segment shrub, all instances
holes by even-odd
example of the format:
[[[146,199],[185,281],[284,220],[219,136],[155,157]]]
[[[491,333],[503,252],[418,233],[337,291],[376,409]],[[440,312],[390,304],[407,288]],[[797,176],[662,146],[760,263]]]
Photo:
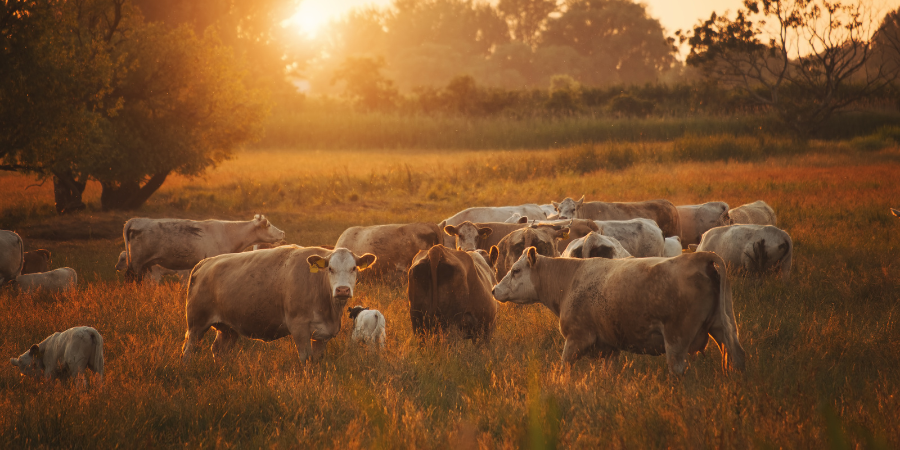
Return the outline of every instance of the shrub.
[[[612,112],[621,116],[634,117],[645,117],[652,113],[654,106],[653,102],[635,98],[627,94],[620,94],[610,100],[610,109]]]

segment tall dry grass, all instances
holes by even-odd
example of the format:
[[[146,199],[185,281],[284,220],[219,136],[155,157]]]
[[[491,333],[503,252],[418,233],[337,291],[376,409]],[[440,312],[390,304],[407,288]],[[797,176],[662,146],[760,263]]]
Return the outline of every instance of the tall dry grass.
[[[242,216],[263,211],[299,245],[330,243],[349,225],[413,221],[438,221],[467,206],[545,202],[582,194],[597,200],[671,199],[676,205],[721,199],[734,205],[765,198],[795,242],[794,273],[789,285],[776,279],[732,278],[736,316],[749,365],[745,374],[721,373],[721,357],[714,348],[695,360],[682,380],[669,378],[664,358],[626,354],[614,361],[581,360],[569,370],[558,363],[563,343],[555,318],[541,306],[502,305],[493,341],[479,347],[448,334],[420,343],[412,336],[403,286],[366,281],[350,303],[378,308],[388,320],[388,348],[373,356],[347,342],[345,332],[330,343],[323,361],[301,365],[289,339],[267,344],[244,339],[227,362],[214,362],[208,349],[214,333],[209,333],[192,364],[181,366],[179,354],[184,334],[184,294],[174,285],[143,289],[116,282],[112,268],[120,246],[115,237],[77,241],[29,240],[54,252],[55,264],[94,274],[73,293],[56,297],[0,295],[0,350],[12,358],[53,332],[79,325],[92,325],[104,335],[108,378],[102,391],[21,379],[10,365],[0,376],[0,433],[10,447],[164,447],[491,448],[614,447],[688,448],[755,447],[820,448],[842,445],[890,448],[900,446],[896,417],[900,411],[900,330],[898,326],[900,222],[887,211],[900,196],[898,148],[854,153],[852,144],[814,144],[811,152],[740,162],[680,162],[636,158],[632,164],[583,173],[569,162],[574,158],[605,158],[607,147],[594,147],[594,156],[577,155],[590,149],[523,152],[247,152],[200,180],[173,180],[139,213],[155,216]],[[671,152],[670,143],[629,146],[636,155]],[[58,219],[37,217],[20,223],[23,234]],[[118,215],[90,210],[76,217],[95,220]],[[47,205],[53,197],[38,190],[30,202]],[[0,180],[17,187],[28,180]]]

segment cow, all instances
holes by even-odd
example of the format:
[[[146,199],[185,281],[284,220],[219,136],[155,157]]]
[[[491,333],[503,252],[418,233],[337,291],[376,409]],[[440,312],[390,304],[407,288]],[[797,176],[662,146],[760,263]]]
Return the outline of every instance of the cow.
[[[0,286],[15,279],[21,273],[24,262],[24,244],[20,236],[16,233],[12,231],[0,230]]]
[[[704,233],[700,244],[696,247],[696,251],[707,251],[714,252],[722,258],[726,263],[749,273],[761,274],[779,265],[782,277],[786,283],[790,280],[793,246],[790,236],[784,231],[774,226],[767,225],[739,224],[714,228]]]
[[[24,260],[21,274],[28,274],[46,272],[50,270],[51,256],[51,252],[45,249],[39,249],[32,251],[28,251],[24,253]]]
[[[10,362],[19,368],[22,375],[40,379],[53,380],[58,379],[63,380],[74,379],[84,372],[85,368],[91,369],[94,373],[99,374],[99,382],[102,383],[104,372],[103,338],[94,328],[86,326],[72,327],[64,332],[57,332],[37,344],[32,345],[30,349],[17,358],[11,358]],[[88,383],[88,376],[84,373],[83,386],[86,387]]]
[[[446,330],[453,328],[459,329],[465,338],[476,340],[490,340],[498,307],[491,294],[491,290],[496,281],[493,271],[480,253],[449,249],[442,245],[436,245],[425,251],[420,251],[416,256],[408,273],[408,296],[411,320],[413,331],[422,338],[428,330]]]
[[[368,343],[371,348],[384,348],[386,339],[385,324],[385,319],[383,315],[380,311],[361,306],[356,306],[351,308],[348,307],[349,318],[353,321],[352,330],[350,337],[354,342],[361,343]]]
[[[633,257],[656,257],[663,256],[665,252],[665,239],[662,231],[653,220],[642,218],[622,220],[594,221],[600,229],[602,234],[616,238]]]
[[[378,257],[378,262],[369,273],[374,276],[388,277],[395,280],[402,280],[417,253],[443,241],[442,232],[434,223],[419,223],[378,225],[362,227],[357,226],[346,229],[340,236],[335,246],[346,248],[357,254],[372,253]]]
[[[466,251],[473,251],[479,249],[489,251],[491,247],[498,245],[501,240],[512,232],[529,226],[525,223],[480,223],[464,222],[457,226],[448,225],[444,227],[444,231],[447,235],[456,238],[450,247]],[[590,220],[574,219],[576,220],[534,221],[530,227],[541,227],[546,226],[559,228],[567,227],[571,230],[568,238],[559,242],[558,249],[562,251],[570,240],[582,237],[593,231],[599,231],[598,226]]]
[[[726,219],[725,225],[742,224],[769,225],[777,227],[777,220],[775,212],[771,207],[762,200],[757,201],[739,206],[728,211],[728,215]]]
[[[502,279],[512,265],[527,247],[536,247],[541,255],[557,257],[560,253],[555,241],[569,239],[569,228],[544,227],[530,227],[517,230],[503,238],[496,246],[492,247],[489,253],[491,261],[497,261],[494,263],[497,279]]]
[[[684,205],[676,207],[680,219],[680,223],[682,232],[680,236],[683,250],[691,244],[699,244],[702,234],[712,228],[729,224],[729,205],[724,202],[709,202],[699,205]]]
[[[568,219],[562,220],[560,219],[548,220],[532,222],[532,226],[551,226],[557,229],[565,228],[569,229],[568,237],[564,239],[560,239],[557,243],[557,247],[560,252],[564,251],[565,249],[572,240],[583,237],[592,232],[597,232],[601,231],[600,227],[592,220],[582,219]]]
[[[504,223],[527,223],[529,220],[529,218],[518,213],[513,213],[509,218],[504,221]]]
[[[550,219],[550,216],[559,214],[558,213],[558,212],[552,203],[550,204],[543,204],[539,205],[546,218]]]
[[[492,291],[497,301],[521,304],[542,303],[558,317],[560,330],[565,340],[561,361],[570,365],[584,355],[605,357],[616,356],[621,351],[654,355],[665,354],[670,374],[681,376],[687,367],[686,355],[704,351],[710,335],[714,338],[723,354],[723,369],[733,368],[743,372],[745,365],[745,353],[739,341],[733,310],[731,291],[722,259],[710,252],[699,252],[671,258],[580,259],[544,257],[532,246],[517,260],[510,271]]]
[[[149,278],[144,278],[144,281],[149,281],[155,285],[159,285],[162,280],[162,277],[169,275],[174,275],[185,288],[189,280],[190,270],[175,270],[167,269],[158,265],[154,265],[148,269]],[[127,261],[127,253],[123,251],[120,254],[115,268],[117,272],[124,273],[128,270]]]
[[[569,258],[593,258],[598,257],[602,258],[615,259],[631,257],[630,253],[624,248],[618,240],[612,237],[603,235],[596,232],[592,232],[585,236],[571,241],[561,256]]]
[[[45,272],[21,275],[16,278],[15,282],[18,286],[19,292],[27,294],[39,291],[50,293],[59,293],[74,289],[77,283],[77,275],[75,269],[64,267]]]
[[[534,219],[544,219],[546,216],[540,206],[536,204],[525,204],[516,206],[484,207],[474,207],[468,208],[444,220],[438,225],[439,229],[443,229],[448,225],[456,226],[468,221],[474,223],[494,222],[503,223],[515,213]],[[443,236],[443,245],[453,248],[453,237]]]
[[[665,238],[664,257],[671,257],[678,256],[682,254],[683,250],[680,238],[676,236]]]
[[[285,234],[269,222],[264,215],[256,215],[252,221],[225,221],[215,220],[197,221],[182,219],[160,219],[134,218],[127,221],[123,229],[127,259],[127,273],[134,277],[135,281],[140,282],[145,273],[155,264],[173,270],[191,270],[200,260],[227,253],[236,253],[251,245],[259,243],[271,243],[283,241]]]
[[[645,218],[655,221],[657,225],[664,233],[664,237],[681,236],[681,227],[678,212],[672,203],[663,199],[639,202],[622,203],[610,202],[585,202],[583,197],[578,202],[568,197],[559,203],[552,202],[559,212],[559,218],[577,218],[606,221],[611,220],[627,220],[637,218]]]
[[[293,244],[272,249],[249,252],[225,254],[203,260],[192,270],[185,304],[187,328],[183,347],[182,363],[188,363],[193,348],[211,326],[217,331],[212,348],[213,355],[218,358],[228,352],[240,336],[267,341],[292,335],[301,363],[322,356],[328,341],[339,333],[345,302],[353,296],[358,272],[372,265],[377,260],[373,254],[356,255],[346,248],[337,248],[333,251],[317,247],[302,248]]]

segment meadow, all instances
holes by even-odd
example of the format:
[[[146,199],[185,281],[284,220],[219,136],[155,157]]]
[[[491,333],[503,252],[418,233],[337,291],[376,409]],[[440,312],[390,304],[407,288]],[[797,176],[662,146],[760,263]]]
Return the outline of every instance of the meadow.
[[[78,325],[94,326],[105,339],[106,377],[102,390],[22,378],[11,365],[0,373],[0,435],[8,447],[95,447],[482,448],[900,448],[900,290],[900,220],[889,213],[900,197],[900,146],[877,136],[854,141],[814,141],[805,145],[780,139],[728,135],[706,138],[687,135],[671,141],[614,142],[546,150],[247,150],[199,179],[171,178],[141,211],[99,212],[99,189],[92,184],[84,195],[90,209],[67,217],[52,216],[52,185],[23,175],[0,173],[0,228],[15,229],[25,238],[27,249],[46,248],[54,253],[53,267],[71,266],[79,272],[79,289],[59,296],[17,296],[8,289],[0,290],[0,352],[13,358],[54,332]],[[678,205],[720,200],[734,206],[764,198],[795,243],[793,279],[730,277],[740,338],[748,357],[745,373],[722,373],[720,353],[712,346],[694,360],[683,378],[669,377],[664,357],[623,354],[614,361],[581,360],[568,369],[559,362],[563,341],[554,316],[541,305],[501,305],[493,340],[483,346],[460,340],[452,332],[419,342],[412,334],[404,283],[366,281],[357,286],[357,296],[348,302],[379,309],[386,315],[388,342],[382,354],[372,354],[346,341],[346,329],[330,343],[322,361],[302,365],[289,338],[267,344],[243,338],[227,361],[214,361],[208,349],[215,333],[208,333],[192,362],[183,367],[179,357],[185,329],[184,294],[176,282],[157,287],[126,285],[112,268],[122,247],[121,226],[131,216],[242,219],[264,212],[297,245],[333,244],[348,226],[416,221],[437,222],[468,206],[542,203],[585,194],[588,200],[625,201],[665,198]]]

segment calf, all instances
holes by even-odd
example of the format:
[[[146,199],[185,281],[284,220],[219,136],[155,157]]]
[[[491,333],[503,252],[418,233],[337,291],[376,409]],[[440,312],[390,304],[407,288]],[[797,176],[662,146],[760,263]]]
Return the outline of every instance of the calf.
[[[792,263],[792,253],[793,247],[791,238],[786,232],[771,225],[754,225],[742,224],[713,228],[704,234],[696,251],[707,251],[714,252],[730,265],[750,273],[761,274],[775,267],[780,267],[782,278],[785,282],[789,281]]]
[[[655,200],[639,202],[584,202],[584,195],[578,202],[568,197],[559,203],[553,203],[559,212],[559,218],[578,218],[603,221],[614,220],[627,220],[637,218],[644,218],[653,220],[662,231],[665,237],[674,236],[681,236],[681,229],[680,218],[677,210],[673,204],[667,200]]]
[[[360,306],[356,306],[348,309],[349,317],[353,322],[352,331],[350,336],[352,340],[358,343],[368,343],[373,349],[377,344],[378,348],[384,349],[386,337],[385,328],[385,320],[383,314],[377,310],[371,310],[366,307]]]
[[[37,379],[43,378],[49,380],[59,379],[64,380],[77,377],[87,368],[98,374],[102,383],[104,372],[103,338],[94,328],[83,326],[71,328],[62,332],[57,332],[37,344],[32,345],[30,349],[17,358],[11,358],[9,362],[18,367],[23,376],[30,376]],[[89,380],[86,373],[82,384],[86,386]]]
[[[17,233],[5,230],[0,230],[0,286],[15,279],[22,271],[24,260],[24,245],[22,239]]]
[[[24,262],[21,274],[28,274],[46,272],[50,270],[51,256],[51,252],[44,249],[38,249],[38,250],[26,252],[24,254]]]
[[[598,257],[611,259],[626,258],[632,256],[624,248],[619,241],[612,237],[607,236],[592,232],[585,236],[571,241],[561,256],[571,258],[593,258]]]
[[[755,202],[742,205],[729,211],[724,225],[741,224],[748,224],[777,226],[777,218],[774,210],[761,199]]]
[[[67,267],[65,267],[46,272],[22,275],[16,277],[16,284],[18,285],[20,293],[32,293],[40,290],[49,293],[58,293],[74,289],[77,283],[77,275],[75,270]]]

